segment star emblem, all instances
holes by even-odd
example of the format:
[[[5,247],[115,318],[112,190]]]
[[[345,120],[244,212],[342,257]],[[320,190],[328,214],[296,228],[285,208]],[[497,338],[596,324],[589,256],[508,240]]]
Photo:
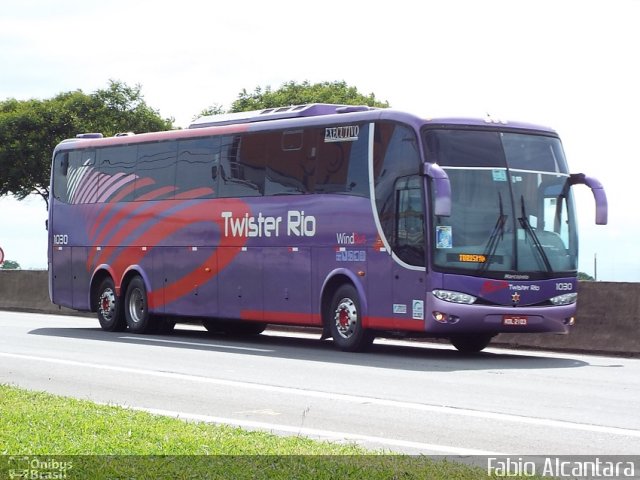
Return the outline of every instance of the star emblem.
[[[512,297],[512,301],[515,305],[516,304],[520,302],[520,295],[518,292],[514,292],[516,293],[513,293],[511,297]]]

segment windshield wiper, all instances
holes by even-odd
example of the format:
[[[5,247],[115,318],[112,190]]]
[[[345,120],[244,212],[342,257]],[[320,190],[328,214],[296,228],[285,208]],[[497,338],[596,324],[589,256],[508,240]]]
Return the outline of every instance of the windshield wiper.
[[[532,242],[540,256],[548,273],[552,273],[553,269],[550,263],[547,255],[534,230],[528,220],[525,209],[524,198],[525,197],[521,196],[521,214],[522,216],[518,218],[518,220],[522,228],[531,236]]]
[[[488,239],[486,248],[487,258],[485,262],[481,264],[478,270],[479,274],[485,272],[489,267],[493,260],[495,252],[500,242],[504,236],[504,230],[506,223],[507,217],[504,213],[503,203],[501,193],[498,191],[499,201],[499,215],[493,230]]]

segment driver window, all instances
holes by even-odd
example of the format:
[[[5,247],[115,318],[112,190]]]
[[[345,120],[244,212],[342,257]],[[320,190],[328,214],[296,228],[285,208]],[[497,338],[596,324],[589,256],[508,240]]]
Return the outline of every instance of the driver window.
[[[393,248],[400,259],[409,264],[419,266],[425,266],[424,231],[424,201],[421,186],[421,177],[417,176],[400,178],[396,185],[396,223],[394,243]]]

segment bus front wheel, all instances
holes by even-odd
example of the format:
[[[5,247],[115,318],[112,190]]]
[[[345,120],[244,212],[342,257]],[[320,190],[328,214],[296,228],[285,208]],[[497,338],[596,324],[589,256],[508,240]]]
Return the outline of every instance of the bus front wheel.
[[[450,341],[457,350],[463,353],[478,353],[487,347],[494,335],[484,334],[478,334],[476,335],[463,335],[452,337],[451,336]]]
[[[109,276],[101,282],[98,292],[96,309],[99,322],[102,329],[111,332],[116,332],[125,330],[127,326],[122,309],[120,298],[117,296],[113,280]]]
[[[333,341],[337,348],[344,351],[357,352],[366,350],[372,343],[374,339],[374,335],[371,331],[364,328],[362,324],[362,316],[359,296],[354,286],[350,284],[344,284],[337,289],[333,296],[329,307],[326,313],[327,320]]]
[[[141,277],[137,276],[130,281],[126,291],[124,307],[126,323],[130,331],[134,333],[151,333],[154,327],[151,315],[148,310],[147,295],[146,288]]]

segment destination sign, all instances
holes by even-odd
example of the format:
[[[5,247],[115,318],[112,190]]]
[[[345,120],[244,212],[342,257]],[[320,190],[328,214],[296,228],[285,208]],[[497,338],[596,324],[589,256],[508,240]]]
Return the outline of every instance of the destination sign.
[[[483,264],[489,262],[501,264],[503,263],[503,256],[497,255],[491,256],[484,254],[460,253],[455,254],[451,253],[446,256],[448,262],[473,263],[479,264]]]
[[[462,262],[477,263],[486,263],[487,259],[488,258],[484,255],[474,254],[459,254],[458,257],[458,261]]]

